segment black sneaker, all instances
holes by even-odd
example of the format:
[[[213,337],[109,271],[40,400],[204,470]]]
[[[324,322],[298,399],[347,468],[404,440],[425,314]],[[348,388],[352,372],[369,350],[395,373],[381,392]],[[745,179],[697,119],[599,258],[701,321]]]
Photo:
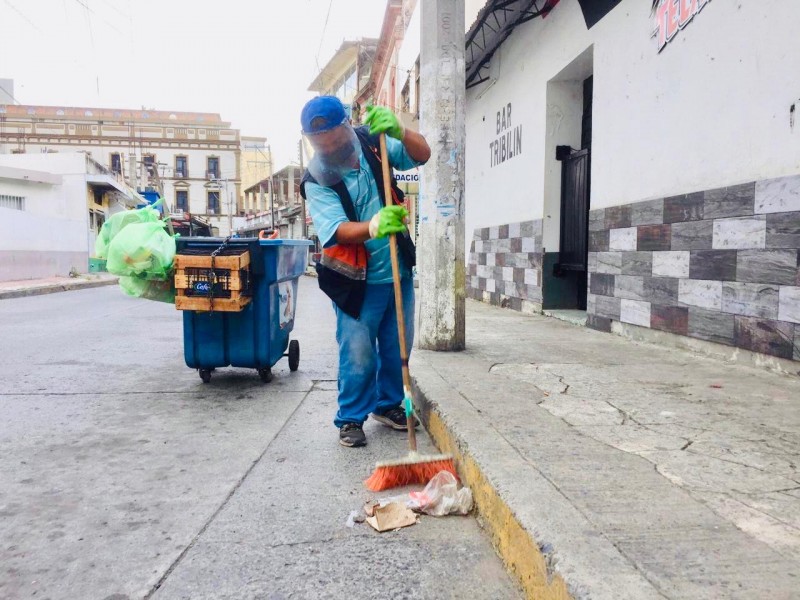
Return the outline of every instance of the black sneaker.
[[[381,414],[377,414],[373,413],[372,416],[375,420],[386,426],[396,430],[407,431],[407,420],[405,411],[401,406],[397,406]],[[415,430],[418,426],[418,422],[415,418]]]
[[[346,423],[339,429],[339,443],[344,446],[349,447],[358,447],[366,445],[366,438],[361,424],[353,423]]]

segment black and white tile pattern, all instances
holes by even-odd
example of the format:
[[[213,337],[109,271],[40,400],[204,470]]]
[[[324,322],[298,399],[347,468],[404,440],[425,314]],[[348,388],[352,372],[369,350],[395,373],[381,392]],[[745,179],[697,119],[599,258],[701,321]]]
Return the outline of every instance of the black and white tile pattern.
[[[591,211],[590,222],[588,325],[607,332],[613,320],[738,347],[783,358],[800,360],[800,175]]]
[[[467,297],[526,312],[540,312],[542,300],[542,266],[543,260],[542,237],[542,220],[513,223],[475,230],[469,256],[467,291]]]

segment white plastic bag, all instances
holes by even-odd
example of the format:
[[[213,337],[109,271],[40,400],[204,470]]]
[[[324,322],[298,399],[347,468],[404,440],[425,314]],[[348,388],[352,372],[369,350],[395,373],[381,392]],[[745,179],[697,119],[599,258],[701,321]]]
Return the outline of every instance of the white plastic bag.
[[[448,471],[441,471],[433,477],[421,492],[410,492],[408,506],[413,510],[435,516],[443,516],[451,514],[462,515],[468,514],[472,507],[473,501],[471,490],[465,486],[458,490],[458,482],[453,474]]]

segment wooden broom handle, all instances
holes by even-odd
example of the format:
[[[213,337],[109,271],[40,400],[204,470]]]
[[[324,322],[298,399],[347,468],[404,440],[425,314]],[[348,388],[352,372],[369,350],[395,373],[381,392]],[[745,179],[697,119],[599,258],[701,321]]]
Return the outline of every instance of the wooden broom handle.
[[[389,243],[392,269],[399,343],[402,366],[402,372],[404,391],[408,390],[410,395],[411,381],[408,365],[408,352],[405,333],[405,323],[397,245],[396,234],[390,234]],[[386,143],[385,133],[381,133],[379,137],[385,201],[387,207],[393,205],[393,200],[390,168]],[[417,449],[413,414],[408,417],[407,425],[409,449],[414,453]]]

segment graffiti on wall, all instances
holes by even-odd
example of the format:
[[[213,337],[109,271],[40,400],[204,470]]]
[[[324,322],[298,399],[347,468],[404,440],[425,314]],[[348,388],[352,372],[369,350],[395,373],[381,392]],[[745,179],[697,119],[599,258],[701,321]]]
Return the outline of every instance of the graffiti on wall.
[[[659,0],[655,9],[655,24],[653,36],[657,38],[657,46],[659,52],[673,39],[679,30],[684,28],[711,0]]]

